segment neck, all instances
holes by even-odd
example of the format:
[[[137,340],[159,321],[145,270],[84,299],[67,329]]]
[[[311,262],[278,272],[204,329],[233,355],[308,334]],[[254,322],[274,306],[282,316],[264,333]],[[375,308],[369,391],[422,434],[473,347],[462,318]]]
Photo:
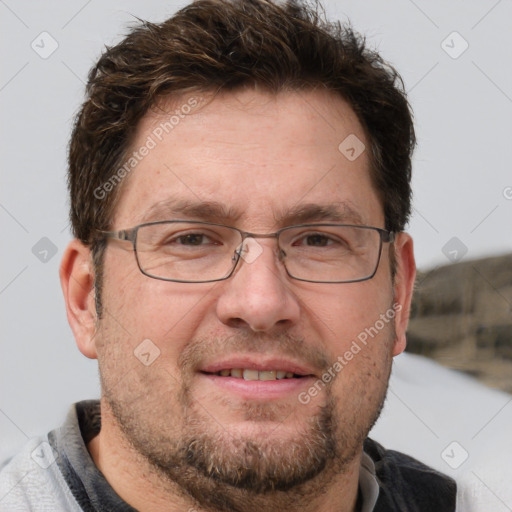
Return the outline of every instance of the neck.
[[[94,462],[116,493],[127,503],[141,512],[181,512],[185,511],[196,512],[262,512],[280,510],[300,510],[304,512],[355,512],[357,504],[360,455],[344,467],[344,471],[340,473],[329,467],[312,480],[289,491],[276,491],[264,494],[255,494],[243,489],[234,491],[230,488],[230,497],[226,498],[226,490],[219,483],[200,475],[194,475],[197,480],[202,479],[201,488],[204,499],[196,501],[181,487],[170,478],[163,475],[129,444],[102,400],[102,425],[100,433],[89,442],[88,448]]]

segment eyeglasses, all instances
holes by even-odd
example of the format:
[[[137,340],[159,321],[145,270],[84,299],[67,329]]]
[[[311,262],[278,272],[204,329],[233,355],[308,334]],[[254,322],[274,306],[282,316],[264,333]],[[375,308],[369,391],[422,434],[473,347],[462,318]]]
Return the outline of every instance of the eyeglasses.
[[[206,222],[171,220],[146,223],[126,230],[98,232],[98,239],[113,239],[132,242],[137,263],[141,272],[148,277],[168,281],[188,283],[203,283],[225,280],[232,276],[241,258],[250,263],[259,256],[263,248],[253,239],[262,238],[276,238],[278,256],[290,277],[296,280],[319,283],[349,283],[371,279],[376,273],[381,255],[383,243],[392,243],[396,233],[369,226],[338,224],[302,224],[283,228],[273,233],[261,234],[246,232],[233,227]]]

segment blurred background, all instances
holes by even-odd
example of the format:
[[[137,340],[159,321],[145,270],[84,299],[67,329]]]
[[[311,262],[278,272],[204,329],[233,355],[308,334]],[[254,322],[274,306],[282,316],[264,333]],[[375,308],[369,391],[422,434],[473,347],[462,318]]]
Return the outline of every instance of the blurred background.
[[[439,266],[419,273],[408,332],[408,352],[428,356],[448,367],[465,372],[489,386],[512,393],[512,254]]]
[[[436,359],[441,365],[463,371],[494,388],[512,392],[512,67],[512,3],[504,1],[378,0],[324,1],[328,17],[350,22],[401,72],[415,115],[418,145],[414,161],[414,210],[409,229],[414,238],[419,274],[409,334],[409,351]],[[85,359],[76,347],[66,319],[58,278],[58,267],[63,250],[70,239],[66,185],[66,148],[74,116],[82,100],[87,73],[105,46],[117,42],[137,18],[160,22],[187,2],[118,0],[49,0],[45,2],[4,0],[0,2],[0,68],[1,155],[0,224],[2,233],[0,279],[1,350],[0,365],[0,459],[18,449],[28,437],[46,432],[60,423],[72,401],[99,396],[96,362]]]

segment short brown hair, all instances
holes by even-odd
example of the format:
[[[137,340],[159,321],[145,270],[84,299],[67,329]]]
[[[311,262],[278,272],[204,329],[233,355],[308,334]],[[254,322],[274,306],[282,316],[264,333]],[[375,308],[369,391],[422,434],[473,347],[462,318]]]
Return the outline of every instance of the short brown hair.
[[[109,228],[121,186],[113,187],[105,197],[98,198],[97,189],[112,179],[128,155],[132,138],[139,121],[159,99],[195,92],[229,91],[248,86],[256,86],[275,93],[287,90],[303,90],[321,87],[339,94],[351,105],[366,133],[370,146],[371,176],[384,208],[386,228],[393,231],[402,231],[411,212],[411,158],[415,140],[412,117],[400,75],[375,52],[367,48],[364,38],[354,32],[349,24],[327,23],[317,2],[313,5],[292,1],[278,3],[267,0],[196,0],[160,25],[142,21],[118,44],[107,49],[89,73],[86,99],[76,118],[69,149],[69,187],[71,198],[71,219],[74,235],[84,243],[93,245],[93,254],[95,250],[94,230]]]

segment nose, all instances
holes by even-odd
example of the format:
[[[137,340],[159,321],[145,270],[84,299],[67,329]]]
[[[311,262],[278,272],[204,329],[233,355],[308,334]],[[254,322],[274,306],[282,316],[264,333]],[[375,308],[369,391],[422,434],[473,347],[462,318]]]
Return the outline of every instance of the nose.
[[[256,332],[269,331],[278,327],[289,327],[298,322],[300,311],[299,301],[291,289],[289,279],[282,263],[278,260],[276,242],[272,240],[257,241],[253,238],[247,238],[241,258],[233,275],[223,283],[221,294],[217,303],[217,315],[221,322],[231,327],[246,328]]]

